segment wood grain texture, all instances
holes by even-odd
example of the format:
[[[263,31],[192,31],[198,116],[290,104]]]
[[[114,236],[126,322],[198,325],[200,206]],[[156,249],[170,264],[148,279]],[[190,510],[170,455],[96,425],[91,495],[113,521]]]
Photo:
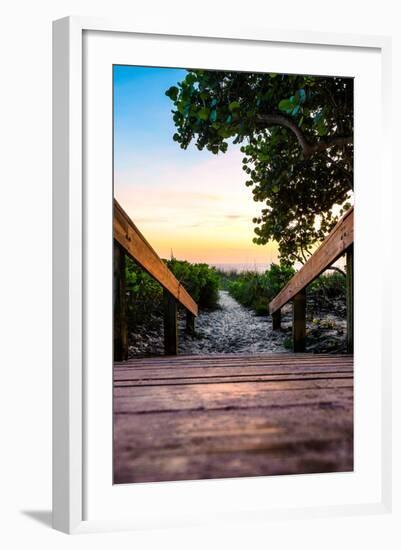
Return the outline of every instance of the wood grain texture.
[[[263,354],[255,356],[222,354],[214,356],[183,356],[134,359],[114,364],[114,483],[121,483],[289,474],[320,472],[349,471],[353,470],[353,359],[351,355],[339,356],[301,354]]]
[[[271,315],[281,308],[332,264],[353,244],[353,232],[354,212],[352,207],[346,213],[339,221],[319,247],[309,259],[305,265],[298,271],[274,299],[269,303],[269,311]]]
[[[113,225],[113,234],[114,238],[130,257],[136,262],[167,290],[188,310],[197,317],[198,311],[198,307],[196,303],[186,290],[164,263],[116,200],[114,200]]]
[[[281,309],[277,309],[272,315],[272,326],[273,330],[280,330],[281,328]]]

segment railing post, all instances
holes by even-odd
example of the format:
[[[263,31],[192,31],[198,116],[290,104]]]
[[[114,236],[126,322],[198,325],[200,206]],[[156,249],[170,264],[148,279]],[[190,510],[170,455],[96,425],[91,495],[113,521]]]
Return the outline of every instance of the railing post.
[[[304,289],[294,296],[293,303],[293,352],[305,352],[306,321],[306,290]]]
[[[195,333],[195,316],[188,310],[186,310],[186,332],[191,335],[194,335]]]
[[[125,268],[125,253],[121,247],[114,241],[113,250],[113,292],[114,326],[114,332],[113,336],[114,344],[114,361],[120,361],[128,359],[128,339],[127,316],[126,293]]]
[[[272,316],[272,326],[273,330],[280,330],[281,328],[281,309],[279,309],[273,313]]]
[[[346,256],[346,296],[347,318],[347,349],[348,353],[353,353],[354,344],[353,341],[353,318],[354,314],[353,299],[353,272],[354,268],[353,263],[353,244],[347,249]]]
[[[178,355],[178,330],[177,307],[177,302],[175,298],[171,293],[164,289],[163,292],[164,325],[164,346],[166,355]]]

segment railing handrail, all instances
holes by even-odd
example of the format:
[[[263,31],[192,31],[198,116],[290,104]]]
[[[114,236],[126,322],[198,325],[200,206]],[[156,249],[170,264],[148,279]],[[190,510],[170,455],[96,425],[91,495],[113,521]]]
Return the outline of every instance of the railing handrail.
[[[116,199],[114,199],[113,214],[113,230],[114,238],[129,256],[137,263],[179,302],[191,313],[196,316],[198,315],[198,305],[154,250],[121,206]]]
[[[274,298],[269,304],[269,311],[271,315],[279,310],[336,261],[353,243],[353,207],[351,207],[338,222],[326,238],[314,253],[303,266]]]

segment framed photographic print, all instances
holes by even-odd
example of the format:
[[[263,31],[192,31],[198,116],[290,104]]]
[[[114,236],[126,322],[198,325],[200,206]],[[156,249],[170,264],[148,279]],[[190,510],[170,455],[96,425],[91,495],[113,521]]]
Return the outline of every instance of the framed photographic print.
[[[386,143],[389,114],[388,96],[390,42],[386,38],[269,31],[184,32],[179,29],[146,29],[84,18],[68,18],[54,22],[54,368],[54,526],[66,532],[190,524],[212,521],[242,521],[319,514],[345,514],[386,511],[389,506],[389,400],[382,397],[389,389],[391,363],[383,325],[384,260],[372,264],[372,251],[381,250],[385,257],[386,207],[391,191]]]

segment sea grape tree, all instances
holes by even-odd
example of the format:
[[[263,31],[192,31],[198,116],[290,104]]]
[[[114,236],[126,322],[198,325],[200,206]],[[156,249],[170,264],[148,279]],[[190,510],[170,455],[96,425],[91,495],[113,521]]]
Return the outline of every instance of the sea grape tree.
[[[271,240],[278,241],[280,257],[283,264],[291,265],[296,261],[304,262],[315,244],[324,238],[342,213],[349,207],[353,184],[353,82],[352,78],[196,70],[189,70],[184,79],[165,93],[173,102],[172,114],[176,129],[173,138],[184,150],[193,142],[200,151],[205,148],[214,154],[225,153],[229,146],[239,146],[243,154],[243,167],[248,177],[246,185],[252,188],[254,200],[262,203],[260,214],[255,220],[255,242],[262,245]]]

